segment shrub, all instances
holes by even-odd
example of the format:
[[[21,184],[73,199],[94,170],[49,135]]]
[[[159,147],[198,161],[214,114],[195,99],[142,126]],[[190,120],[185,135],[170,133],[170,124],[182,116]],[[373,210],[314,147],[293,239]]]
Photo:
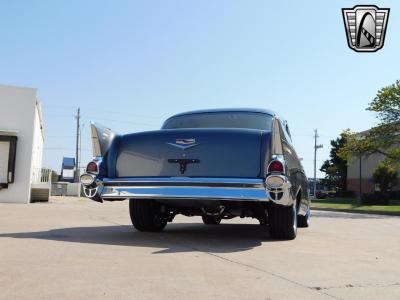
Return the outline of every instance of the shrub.
[[[391,187],[397,184],[397,171],[393,168],[385,164],[380,163],[373,173],[373,178],[374,182],[378,185],[381,192],[386,194]]]
[[[390,196],[388,193],[378,192],[374,192],[376,193],[368,194],[363,194],[361,200],[361,204],[366,205],[388,205],[389,203]]]
[[[388,193],[390,197],[391,200],[400,200],[400,190],[396,191],[389,191]]]
[[[340,196],[348,198],[351,197],[349,198],[354,198],[355,196],[355,195],[354,191],[342,191]]]

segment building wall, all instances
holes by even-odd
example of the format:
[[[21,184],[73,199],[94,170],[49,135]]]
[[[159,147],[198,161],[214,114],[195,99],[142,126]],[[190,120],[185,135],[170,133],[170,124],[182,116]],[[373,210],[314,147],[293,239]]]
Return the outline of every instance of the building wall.
[[[33,136],[35,123],[36,89],[28,88],[23,88],[0,85],[0,130],[14,130],[18,131],[16,134],[18,138],[16,156],[15,175],[15,179],[14,183],[9,184],[8,189],[0,189],[0,202],[28,203],[30,199],[31,185],[31,179]]]
[[[40,176],[42,165],[43,148],[44,140],[44,131],[42,127],[43,125],[41,110],[40,104],[37,100],[36,105],[34,120],[34,124],[33,128],[34,128],[33,136],[32,159],[32,174],[33,178],[39,178]]]
[[[373,182],[369,179],[366,179],[362,178],[361,183],[361,188],[362,194],[366,194],[373,193],[375,190],[375,186]],[[357,179],[347,179],[347,190],[349,191],[353,191],[355,195],[359,195],[359,188],[360,182],[359,178]]]
[[[377,153],[376,154],[366,155],[361,156],[361,181],[362,193],[371,193],[375,191],[375,186],[372,175],[375,170],[380,162],[384,160],[384,155]],[[347,189],[353,192],[358,195],[359,194],[360,174],[360,157],[353,157],[349,162],[347,172]],[[400,190],[400,184],[397,184],[392,190]],[[398,172],[400,179],[400,169]]]

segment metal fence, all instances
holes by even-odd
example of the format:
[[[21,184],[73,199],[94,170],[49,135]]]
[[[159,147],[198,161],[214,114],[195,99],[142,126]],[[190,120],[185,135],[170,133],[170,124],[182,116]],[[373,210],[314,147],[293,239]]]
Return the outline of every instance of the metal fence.
[[[64,196],[81,197],[81,183],[57,182],[52,182],[52,170],[45,168],[37,168],[33,170],[32,177],[32,188],[37,189],[48,189],[51,196]]]
[[[52,171],[51,169],[41,168],[37,168],[33,170],[32,179],[32,184],[43,184],[47,183],[49,184],[51,183]]]
[[[80,197],[81,195],[81,184],[79,183],[59,182],[53,182],[51,186],[51,195],[54,196],[63,196]]]

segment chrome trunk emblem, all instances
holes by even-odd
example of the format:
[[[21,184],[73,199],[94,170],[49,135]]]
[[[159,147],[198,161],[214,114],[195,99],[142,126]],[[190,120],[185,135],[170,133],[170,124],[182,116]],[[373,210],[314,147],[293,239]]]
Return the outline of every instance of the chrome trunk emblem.
[[[175,143],[166,143],[169,145],[179,148],[183,150],[194,147],[200,144],[195,142],[197,141],[193,138],[189,138],[191,139],[176,139]]]

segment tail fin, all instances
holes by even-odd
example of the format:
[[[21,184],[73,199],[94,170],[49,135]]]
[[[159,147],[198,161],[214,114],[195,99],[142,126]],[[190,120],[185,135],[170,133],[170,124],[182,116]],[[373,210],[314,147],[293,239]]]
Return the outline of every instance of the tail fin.
[[[93,152],[93,156],[96,157],[102,157],[105,155],[109,148],[112,142],[117,135],[117,134],[112,131],[108,128],[102,125],[95,123],[92,122],[91,125],[92,144]]]

